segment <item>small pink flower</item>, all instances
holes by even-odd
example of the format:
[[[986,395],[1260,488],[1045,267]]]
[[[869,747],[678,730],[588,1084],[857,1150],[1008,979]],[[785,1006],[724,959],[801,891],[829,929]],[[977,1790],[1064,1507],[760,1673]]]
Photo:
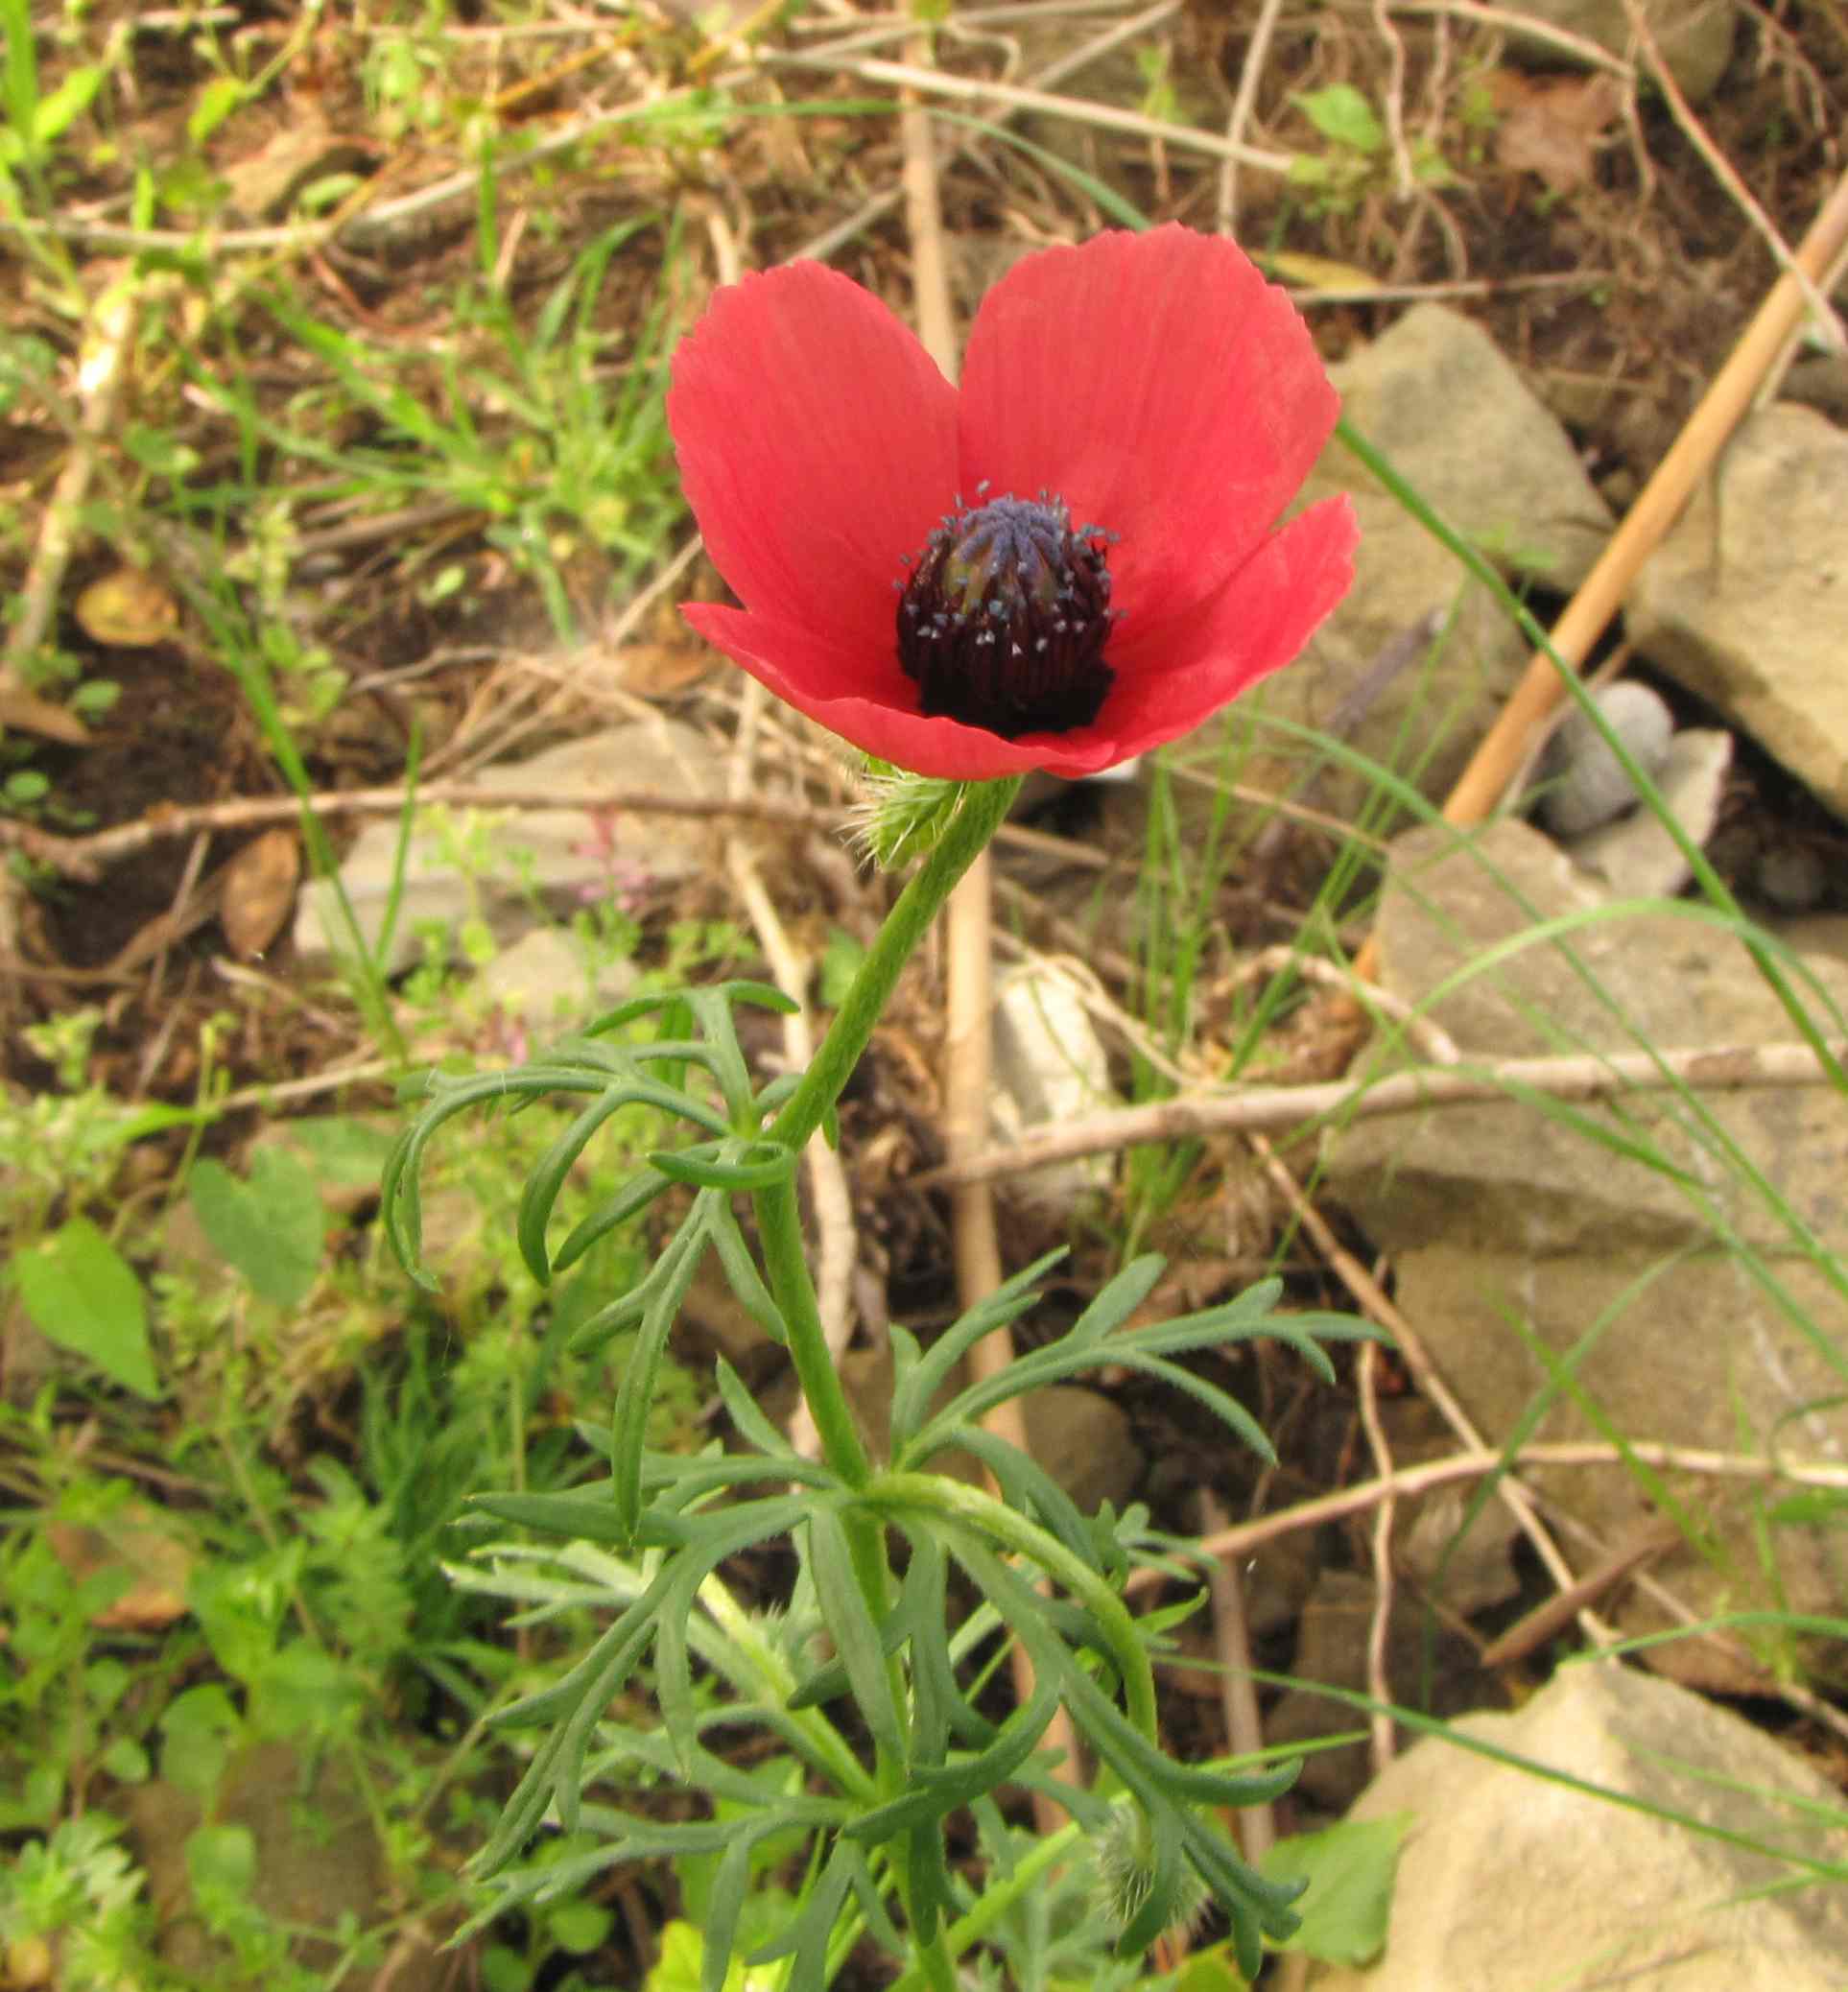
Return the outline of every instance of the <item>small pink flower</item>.
[[[675,355],[668,410],[687,495],[714,562],[745,606],[683,605],[690,625],[784,700],[865,751],[929,777],[986,780],[1034,770],[1087,776],[1186,733],[1295,654],[1350,586],[1357,525],[1346,498],[1327,500],[1273,531],[1331,432],[1339,405],[1300,316],[1232,243],[1169,225],[1143,236],[1118,232],[1026,257],[984,297],[969,339],[960,390],[948,383],[911,332],[867,291],[817,263],[795,263],[722,290]]]

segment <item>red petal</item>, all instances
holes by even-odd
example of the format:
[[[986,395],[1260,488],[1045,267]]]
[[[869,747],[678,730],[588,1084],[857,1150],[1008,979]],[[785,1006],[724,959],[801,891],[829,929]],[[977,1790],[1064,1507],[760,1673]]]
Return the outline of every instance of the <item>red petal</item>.
[[[818,264],[802,261],[721,290],[675,355],[667,407],[687,496],[716,567],[746,606],[822,635],[835,647],[889,654],[894,644],[892,584],[952,501],[956,486],[955,391],[906,327],[863,287]]]
[[[1339,407],[1300,315],[1231,242],[1171,225],[1143,235],[1114,232],[1023,259],[984,298],[967,347],[960,411],[961,489],[989,479],[993,495],[1035,496],[1042,486],[1067,503],[1077,525],[1097,523],[1122,535],[1110,557],[1114,600],[1132,620],[1186,610],[1213,596],[1288,505],[1328,436]]]
[[[1315,630],[1345,595],[1353,581],[1353,557],[1360,534],[1351,499],[1340,497],[1317,504],[1267,541],[1212,604],[1197,611],[1190,626],[1171,625],[1161,645],[1119,639],[1106,655],[1120,675],[1094,726],[1049,739],[1033,764],[1049,771],[1073,777],[1090,774],[1170,742],[1204,723],[1261,679],[1296,657]]]
[[[883,650],[871,653],[838,648],[804,626],[714,605],[683,604],[681,612],[694,630],[759,679],[772,693],[851,745],[913,772],[947,779],[994,779],[1045,766],[1041,749],[1027,741],[1009,742],[990,732],[943,718],[926,718],[916,710],[917,687],[900,670],[888,628]]]

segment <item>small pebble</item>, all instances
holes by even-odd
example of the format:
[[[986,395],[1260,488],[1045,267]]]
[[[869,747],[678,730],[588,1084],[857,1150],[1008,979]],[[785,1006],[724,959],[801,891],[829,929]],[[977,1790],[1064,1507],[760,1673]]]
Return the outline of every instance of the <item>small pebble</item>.
[[[1610,821],[1635,805],[1636,795],[1630,777],[1586,714],[1575,709],[1552,735],[1543,758],[1539,814],[1550,832],[1562,839],[1571,840]],[[1666,702],[1646,685],[1624,679],[1595,695],[1601,711],[1633,758],[1653,777],[1665,763],[1674,723]]]
[[[1828,892],[1828,869],[1822,858],[1807,843],[1788,842],[1771,845],[1761,853],[1756,866],[1755,883],[1758,893],[1781,913],[1795,914],[1812,912],[1821,905]]]

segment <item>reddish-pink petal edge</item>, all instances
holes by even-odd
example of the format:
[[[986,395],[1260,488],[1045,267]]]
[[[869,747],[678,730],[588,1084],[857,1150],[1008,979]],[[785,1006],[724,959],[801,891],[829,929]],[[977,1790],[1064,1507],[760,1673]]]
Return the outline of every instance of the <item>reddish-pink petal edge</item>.
[[[1293,497],[1331,432],[1339,405],[1300,313],[1231,242],[1171,225],[1141,235],[1107,230],[1079,246],[1024,257],[985,296],[968,343],[958,412],[962,489],[987,478],[994,492],[1033,497],[1042,486],[1071,507],[1076,524],[1099,524],[1122,535],[1110,557],[1116,601],[1140,622],[1189,614],[1246,560]]]
[[[950,504],[956,486],[955,392],[909,329],[865,288],[820,264],[800,261],[722,289],[675,353],[667,407],[687,497],[716,567],[746,607],[824,632],[852,648],[890,636],[891,585]]]

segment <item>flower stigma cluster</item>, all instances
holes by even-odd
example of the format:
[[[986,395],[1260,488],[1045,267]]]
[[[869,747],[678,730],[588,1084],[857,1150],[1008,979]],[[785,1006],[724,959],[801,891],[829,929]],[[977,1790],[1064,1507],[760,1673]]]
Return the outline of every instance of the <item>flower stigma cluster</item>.
[[[1033,732],[1062,733],[1091,723],[1102,708],[1116,676],[1103,659],[1104,646],[1122,612],[1111,608],[1106,548],[1117,537],[1095,525],[1073,529],[1064,504],[1042,489],[1032,502],[1009,495],[986,501],[987,482],[977,487],[978,508],[958,505],[940,523],[913,562],[911,581],[898,586],[897,641],[900,666],[919,687],[921,712],[928,717],[947,717],[1012,740]]]

